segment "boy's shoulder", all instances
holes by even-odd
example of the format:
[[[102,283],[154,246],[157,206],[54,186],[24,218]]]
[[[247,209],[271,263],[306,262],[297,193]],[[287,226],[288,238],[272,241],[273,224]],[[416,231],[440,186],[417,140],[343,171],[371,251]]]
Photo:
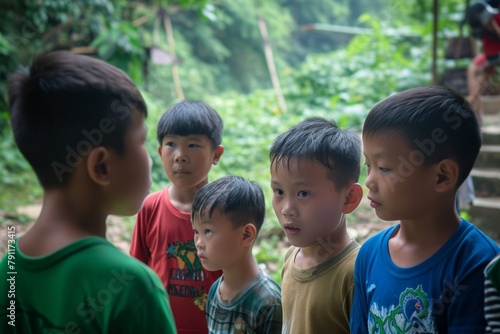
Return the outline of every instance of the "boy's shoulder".
[[[456,230],[446,242],[438,251],[442,254],[448,254],[448,252],[453,252],[454,256],[460,256],[464,262],[467,260],[472,262],[486,259],[490,259],[500,251],[500,247],[494,241],[475,226],[463,218],[460,224]],[[371,237],[362,244],[358,257],[358,259],[373,259],[387,253],[382,250],[387,250],[387,245],[391,236],[400,224],[396,224],[381,231]]]
[[[333,279],[348,280],[354,277],[354,266],[360,250],[360,244],[355,240],[351,240],[351,242],[339,252],[336,249],[336,255],[325,260],[320,263],[306,269],[302,269],[296,266],[294,262],[295,257],[300,249],[299,247],[290,247],[286,254],[286,256],[282,271],[282,277],[287,276],[292,277],[297,281],[305,283],[325,278],[328,280]],[[326,243],[323,245],[325,250],[324,255],[328,257],[334,249],[327,248],[330,246]]]
[[[489,262],[484,271],[485,275],[490,276],[495,276],[499,275],[496,273],[500,273],[500,253],[499,253]]]
[[[332,258],[327,261],[322,263],[323,266],[326,263],[333,264],[340,260],[349,258],[356,257],[358,253],[361,246],[356,240],[352,240],[349,244],[341,250]],[[290,259],[294,259],[297,254],[300,250],[300,247],[290,246],[286,252],[284,260],[286,263]],[[329,253],[330,255],[333,250],[334,245],[330,246],[328,242],[324,242],[322,246],[326,252],[327,256]]]
[[[395,229],[399,227],[399,223],[391,226],[387,227],[380,231],[376,233],[364,241],[361,245],[361,249],[363,252],[369,249],[376,247],[380,247],[380,243],[384,242],[384,241],[389,239],[392,234],[393,234]]]
[[[458,234],[455,240],[451,239],[455,242],[454,248],[459,249],[463,249],[465,254],[472,258],[489,258],[488,263],[500,250],[500,248],[496,242],[474,225],[463,218],[459,227],[455,233],[451,238]]]
[[[278,283],[273,280],[268,274],[262,271],[260,271],[258,276],[257,276],[260,282],[261,282],[261,286],[266,289],[271,293],[269,294],[277,295],[281,296],[281,289]]]
[[[172,211],[173,205],[172,205],[168,195],[168,186],[162,189],[151,193],[146,196],[142,204],[141,208],[139,212],[139,216],[146,214],[148,216],[154,213],[158,213],[160,211],[168,210]]]
[[[88,237],[79,240],[50,254],[38,257],[30,257],[22,254],[16,246],[16,298],[22,306],[19,312],[21,319],[24,312],[30,308],[42,310],[42,316],[51,323],[37,324],[37,332],[41,332],[40,325],[60,326],[59,322],[70,323],[84,333],[103,332],[107,326],[109,332],[124,333],[127,326],[129,330],[136,331],[141,328],[147,332],[165,331],[173,333],[171,313],[166,291],[157,275],[144,264],[122,252],[103,238],[95,237]],[[7,256],[0,263],[0,290],[6,290]],[[58,302],[54,304],[52,294],[58,294]],[[31,296],[35,291],[38,298]],[[46,311],[49,306],[54,312]],[[0,299],[0,306],[6,302]],[[146,311],[147,306],[152,307]]]
[[[114,279],[125,285],[132,283],[132,285],[143,285],[153,287],[156,283],[153,278],[154,273],[144,264],[136,259],[129,256],[117,248],[105,239],[98,237],[88,237],[76,241],[46,256],[38,258],[32,258],[24,256],[16,247],[17,258],[18,264],[28,271],[37,269],[46,271],[47,273],[60,271],[73,272],[81,272],[84,281],[90,277],[97,283],[101,281],[105,283],[111,279]]]
[[[168,186],[160,190],[149,194],[148,194],[143,202],[142,206],[138,214],[138,221],[156,219],[161,221],[166,220],[175,219],[174,217],[183,220],[191,221],[190,212],[181,211],[175,206],[169,196],[169,192],[168,190],[170,186]]]
[[[261,302],[266,305],[273,305],[277,304],[281,305],[281,287],[266,273],[261,270],[253,281],[248,284],[251,285],[246,287],[248,288],[243,288],[242,291],[245,295],[247,292],[252,294],[254,299],[258,299]]]
[[[167,192],[168,187],[166,187],[162,189],[148,194],[145,198],[143,202],[142,208],[146,207],[150,207],[159,205],[162,201],[167,200],[168,200],[168,190]]]

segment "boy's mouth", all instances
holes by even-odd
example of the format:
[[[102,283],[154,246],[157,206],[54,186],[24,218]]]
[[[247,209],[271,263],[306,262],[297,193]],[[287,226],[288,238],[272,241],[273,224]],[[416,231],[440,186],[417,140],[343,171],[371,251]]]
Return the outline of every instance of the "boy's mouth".
[[[370,202],[370,206],[373,208],[375,208],[381,205],[381,204],[375,201],[369,196],[367,198]]]
[[[284,226],[285,233],[289,235],[295,235],[299,233],[300,233],[301,229],[293,226]]]

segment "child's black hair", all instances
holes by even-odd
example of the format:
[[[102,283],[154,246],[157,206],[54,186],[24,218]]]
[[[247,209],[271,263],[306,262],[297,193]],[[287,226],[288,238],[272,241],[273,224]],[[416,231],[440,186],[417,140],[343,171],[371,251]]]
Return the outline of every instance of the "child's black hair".
[[[162,145],[162,141],[165,136],[170,135],[184,136],[193,135],[206,135],[211,141],[214,149],[220,145],[222,141],[223,122],[218,113],[210,106],[206,103],[201,101],[181,101],[174,105],[162,115],[158,124],[157,131],[157,138],[160,146]]]
[[[125,146],[124,140],[130,125],[132,112],[139,112],[147,117],[147,107],[138,89],[126,74],[103,61],[87,56],[77,55],[62,51],[57,51],[44,54],[36,58],[30,67],[14,74],[9,80],[9,105],[12,128],[17,146],[34,170],[42,186],[47,189],[66,185],[74,169],[91,149],[98,146],[104,146],[114,150],[119,154],[124,154]]]
[[[428,86],[409,89],[388,97],[377,104],[372,108],[365,120],[362,133],[364,137],[368,138],[383,132],[390,131],[401,136],[415,153],[421,158],[419,163],[423,165],[430,165],[445,159],[454,159],[458,163],[460,171],[457,183],[457,188],[462,184],[469,174],[479,153],[482,142],[482,138],[477,116],[468,101],[458,93],[446,88],[437,86]]]
[[[224,215],[230,218],[234,228],[242,226],[248,223],[254,224],[258,233],[263,223],[265,215],[265,204],[264,195],[261,187],[256,183],[239,176],[225,176],[206,185],[199,189],[195,196],[192,206],[191,216],[192,222],[196,219],[209,219],[215,210],[219,210]]]
[[[353,182],[358,182],[360,173],[361,145],[360,136],[353,131],[340,129],[335,122],[319,117],[311,117],[305,119],[278,136],[275,140],[270,150],[270,154],[271,168],[276,168],[279,164],[283,164],[288,169],[291,163],[297,163],[303,160],[307,160],[320,163],[328,169],[330,178],[338,189],[343,188]]]

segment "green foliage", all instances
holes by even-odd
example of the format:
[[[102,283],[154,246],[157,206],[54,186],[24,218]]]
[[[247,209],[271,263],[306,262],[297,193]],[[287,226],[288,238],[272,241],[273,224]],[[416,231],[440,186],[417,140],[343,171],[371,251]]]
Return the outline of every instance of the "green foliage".
[[[283,266],[285,254],[278,250],[286,249],[283,244],[283,242],[278,235],[273,235],[266,238],[259,238],[256,243],[253,249],[253,254],[257,262],[271,277],[274,281],[281,285],[281,269]]]
[[[18,205],[31,203],[42,194],[38,186],[38,182],[36,177],[30,166],[18,150],[13,140],[12,133],[8,127],[6,132],[0,136],[0,152],[2,152],[2,159],[0,159],[0,207],[8,212],[15,212]]]
[[[460,215],[460,217],[470,222],[471,221],[473,220],[472,217],[468,211],[461,211],[459,215]]]
[[[127,72],[130,76],[137,84],[141,84],[143,75],[142,70],[142,66],[144,54],[143,44],[139,33],[132,23],[123,21],[110,22],[109,27],[103,28],[97,38],[93,40],[90,46],[97,48],[98,56],[102,59],[107,61]]]
[[[0,211],[0,227],[5,228],[10,225],[19,224],[25,225],[31,222],[32,220],[29,216],[22,214],[16,214],[11,212],[7,213]],[[1,252],[0,256],[3,256],[4,254],[5,253]]]

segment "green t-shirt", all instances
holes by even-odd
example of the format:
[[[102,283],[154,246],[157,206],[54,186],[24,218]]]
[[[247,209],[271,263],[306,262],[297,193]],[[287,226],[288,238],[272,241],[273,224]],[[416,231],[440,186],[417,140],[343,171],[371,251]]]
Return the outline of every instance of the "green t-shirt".
[[[6,333],[171,333],[176,333],[174,322],[166,292],[157,275],[143,263],[123,253],[103,238],[89,237],[77,241],[49,255],[38,257],[32,257],[22,254],[16,244],[11,246],[0,264],[0,333]]]

